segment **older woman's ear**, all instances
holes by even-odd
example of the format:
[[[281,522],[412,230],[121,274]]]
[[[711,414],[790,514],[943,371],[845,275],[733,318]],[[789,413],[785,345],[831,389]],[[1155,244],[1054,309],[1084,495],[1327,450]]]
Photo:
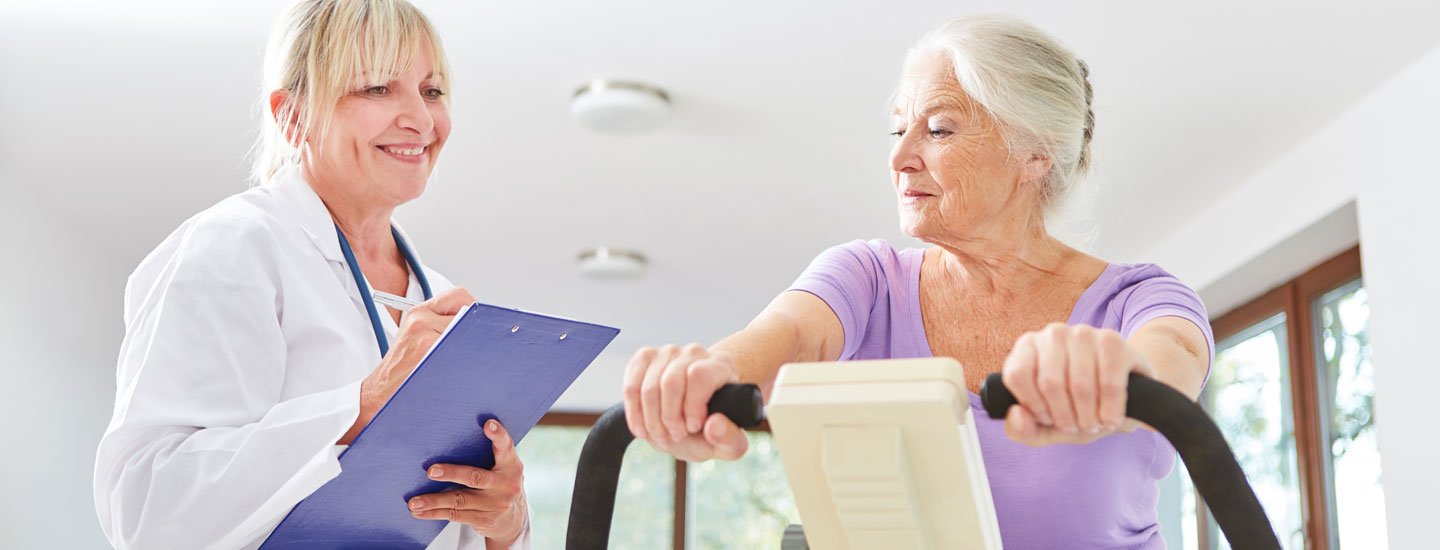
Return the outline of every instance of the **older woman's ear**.
[[[1042,182],[1047,177],[1051,170],[1053,162],[1047,155],[1040,151],[1034,151],[1025,159],[1021,168],[1021,178],[1023,183]]]

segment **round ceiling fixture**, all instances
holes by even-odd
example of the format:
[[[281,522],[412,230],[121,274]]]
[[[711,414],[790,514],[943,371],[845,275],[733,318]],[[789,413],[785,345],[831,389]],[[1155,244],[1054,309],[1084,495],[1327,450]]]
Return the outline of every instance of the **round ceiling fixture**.
[[[585,276],[596,279],[631,279],[639,277],[645,272],[648,262],[645,256],[639,252],[617,249],[602,246],[586,250],[580,253],[578,258],[580,272]]]
[[[660,88],[641,83],[603,79],[593,81],[579,88],[572,97],[571,112],[586,128],[605,133],[639,133],[655,129],[663,125],[670,111],[670,102],[668,94]]]

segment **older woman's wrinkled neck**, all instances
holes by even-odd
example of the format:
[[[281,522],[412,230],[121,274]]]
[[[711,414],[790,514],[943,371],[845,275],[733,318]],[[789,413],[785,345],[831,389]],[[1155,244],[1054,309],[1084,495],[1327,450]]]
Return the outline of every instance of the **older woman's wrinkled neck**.
[[[1037,209],[1035,214],[1009,217],[976,229],[970,234],[933,242],[941,250],[939,268],[941,274],[957,290],[972,296],[988,294],[1001,299],[1029,293],[1039,285],[1053,284],[1056,276],[1067,274],[1069,265],[1087,256],[1056,239],[1046,231],[1044,221]]]

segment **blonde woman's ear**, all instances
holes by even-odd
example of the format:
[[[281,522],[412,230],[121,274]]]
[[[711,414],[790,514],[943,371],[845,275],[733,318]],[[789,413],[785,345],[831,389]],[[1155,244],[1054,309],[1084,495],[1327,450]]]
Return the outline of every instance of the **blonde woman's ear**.
[[[277,125],[285,136],[288,143],[298,148],[300,136],[299,127],[299,117],[292,103],[287,106],[288,93],[283,90],[276,90],[271,92],[269,99],[270,112]]]

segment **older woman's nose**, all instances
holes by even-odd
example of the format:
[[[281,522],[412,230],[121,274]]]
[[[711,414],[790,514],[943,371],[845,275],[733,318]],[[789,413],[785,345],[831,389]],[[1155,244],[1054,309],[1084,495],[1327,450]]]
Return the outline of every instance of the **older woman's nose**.
[[[891,171],[903,173],[911,173],[919,171],[925,167],[923,161],[918,153],[917,140],[914,132],[906,132],[895,145],[892,150],[890,161]]]

